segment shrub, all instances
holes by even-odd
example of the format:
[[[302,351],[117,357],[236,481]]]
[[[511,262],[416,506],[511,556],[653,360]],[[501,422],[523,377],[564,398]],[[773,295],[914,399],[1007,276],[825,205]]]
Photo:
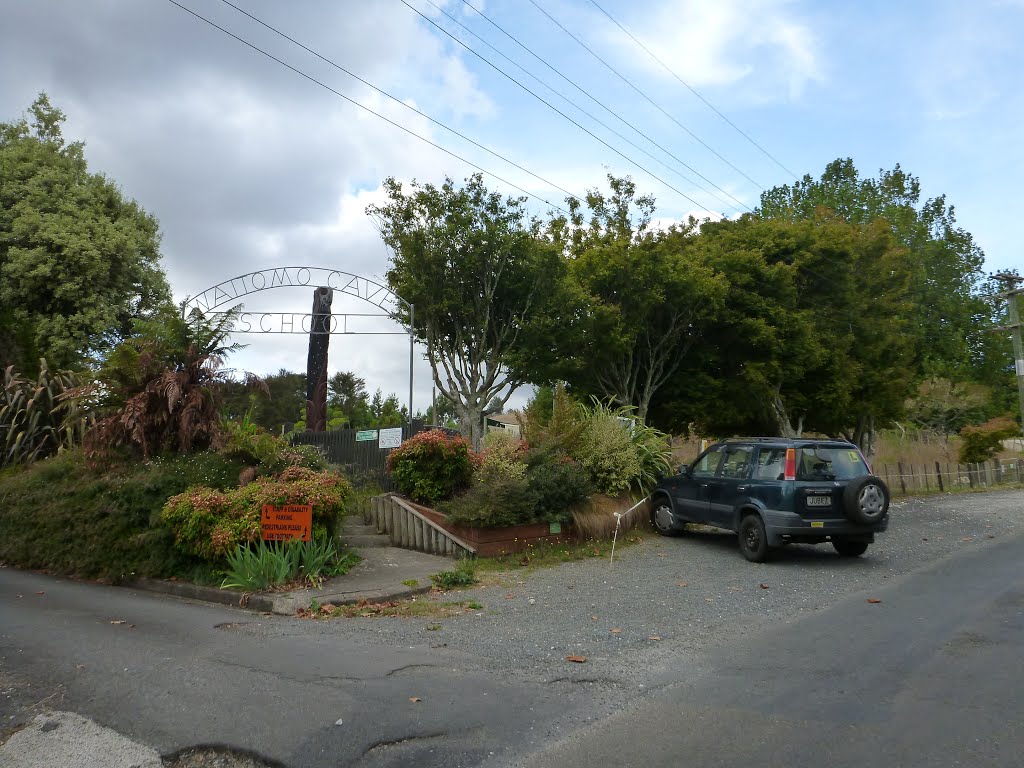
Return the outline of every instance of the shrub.
[[[971,427],[965,427],[959,432],[962,440],[960,448],[959,460],[964,463],[981,463],[992,459],[1002,448],[1002,440],[1019,435],[1019,428],[1013,420],[1005,417],[992,419],[984,424]]]
[[[640,479],[642,468],[639,451],[631,440],[628,425],[623,423],[616,412],[596,400],[593,407],[580,406],[580,421],[584,425],[578,447],[573,455],[588,472],[594,485],[599,492],[614,496],[624,493]]]
[[[244,421],[240,422],[226,421],[223,426],[226,436],[223,451],[225,455],[262,468],[271,473],[280,472],[288,467],[297,466],[315,470],[324,470],[327,466],[326,461],[314,445],[291,445],[286,441]]]
[[[278,478],[262,477],[243,487],[221,492],[207,487],[197,486],[167,500],[160,519],[173,530],[177,544],[186,552],[206,560],[216,561],[235,551],[239,544],[251,543],[260,538],[260,514],[263,505],[309,504],[313,506],[313,537],[326,536],[333,530],[336,519],[345,512],[347,501],[351,495],[351,486],[343,477],[329,472],[319,472],[299,467],[287,468]]]
[[[468,491],[442,504],[440,510],[446,514],[452,523],[470,527],[487,528],[513,526],[532,522],[534,517],[534,501],[531,495],[528,481],[524,479],[505,478],[486,484],[475,485]]]
[[[190,555],[176,545],[173,531],[160,524],[161,511],[168,498],[200,483],[216,491],[230,488],[236,481],[242,465],[214,452],[162,457],[150,462],[131,463],[101,474],[90,467],[81,449],[76,449],[0,475],[0,561],[19,568],[46,569],[55,573],[119,581],[135,576],[160,577],[176,576],[204,583],[220,583],[210,564]]]
[[[319,585],[325,577],[335,576],[346,572],[360,559],[352,553],[339,555],[332,538],[324,537],[306,542],[300,541],[276,542],[269,544],[261,540],[254,546],[239,545],[228,557],[228,568],[220,588],[253,591],[262,590],[272,586],[298,581]]]
[[[546,453],[533,456],[527,475],[529,497],[532,509],[532,522],[556,522],[568,519],[573,508],[585,502],[593,490],[588,474],[580,465],[567,455],[558,453]]]
[[[527,451],[526,442],[505,431],[493,431],[484,436],[479,461],[474,477],[476,483],[489,484],[504,479],[519,480],[525,477],[527,466],[524,459]]]
[[[387,462],[388,471],[399,489],[414,500],[429,505],[433,505],[470,485],[477,460],[465,438],[459,436],[451,437],[441,430],[430,430],[413,436],[389,454]]]
[[[460,560],[454,569],[433,574],[430,578],[437,589],[446,590],[459,587],[470,586],[477,583],[476,573],[477,565],[474,560],[466,558]]]
[[[6,368],[3,375],[3,389],[0,393],[0,467],[31,463],[80,444],[87,427],[86,417],[77,403],[67,398],[66,394],[80,385],[75,375],[67,371],[50,371],[45,359],[40,359],[40,374],[34,379],[25,378],[14,371],[13,365]]]

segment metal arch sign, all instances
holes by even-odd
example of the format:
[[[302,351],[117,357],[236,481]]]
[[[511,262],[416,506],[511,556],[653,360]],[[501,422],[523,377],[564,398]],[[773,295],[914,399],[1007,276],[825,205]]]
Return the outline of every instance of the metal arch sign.
[[[402,309],[408,314],[411,305],[386,286],[364,277],[340,270],[318,267],[275,267],[244,274],[224,281],[186,299],[185,308],[196,308],[207,312],[251,294],[278,288],[325,286],[344,294],[354,296],[377,306],[391,316],[396,316]]]

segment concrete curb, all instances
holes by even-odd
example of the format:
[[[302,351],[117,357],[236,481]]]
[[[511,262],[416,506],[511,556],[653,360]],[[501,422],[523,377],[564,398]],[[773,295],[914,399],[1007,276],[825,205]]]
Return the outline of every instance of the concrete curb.
[[[251,611],[289,616],[294,615],[299,608],[307,608],[315,598],[320,604],[349,605],[364,601],[372,604],[400,600],[431,591],[432,585],[412,587],[403,585],[390,589],[380,589],[352,592],[340,592],[333,590],[305,590],[301,592],[263,593],[250,593],[243,606],[244,595],[234,590],[226,590],[183,582],[142,578],[123,583],[123,587],[238,608]]]

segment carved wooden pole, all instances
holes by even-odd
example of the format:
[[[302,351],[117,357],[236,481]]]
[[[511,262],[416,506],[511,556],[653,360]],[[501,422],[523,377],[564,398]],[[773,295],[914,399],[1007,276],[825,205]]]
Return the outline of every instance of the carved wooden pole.
[[[315,290],[314,295],[309,340],[307,364],[306,413],[306,430],[316,432],[326,431],[327,412],[326,405],[328,384],[327,380],[328,354],[331,326],[331,307],[333,299],[333,289],[321,286]]]

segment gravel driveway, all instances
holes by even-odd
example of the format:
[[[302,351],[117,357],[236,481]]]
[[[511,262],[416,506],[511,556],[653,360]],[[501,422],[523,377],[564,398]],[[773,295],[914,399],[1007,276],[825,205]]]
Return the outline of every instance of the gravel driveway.
[[[503,586],[482,587],[419,599],[478,601],[482,610],[446,619],[362,618],[318,622],[319,631],[363,635],[368,642],[400,646],[432,646],[469,654],[496,672],[548,682],[588,683],[603,688],[630,689],[668,682],[688,660],[698,664],[698,652],[757,629],[767,622],[788,621],[804,612],[825,608],[844,595],[871,590],[969,547],[981,547],[991,540],[1024,533],[1024,490],[937,496],[893,502],[890,526],[860,559],[839,558],[830,546],[789,545],[766,564],[749,564],[737,551],[735,535],[711,530],[673,539],[652,537],[621,552],[612,568],[606,560],[577,562],[527,573],[510,572]],[[587,657],[587,663],[567,663],[569,654]]]

